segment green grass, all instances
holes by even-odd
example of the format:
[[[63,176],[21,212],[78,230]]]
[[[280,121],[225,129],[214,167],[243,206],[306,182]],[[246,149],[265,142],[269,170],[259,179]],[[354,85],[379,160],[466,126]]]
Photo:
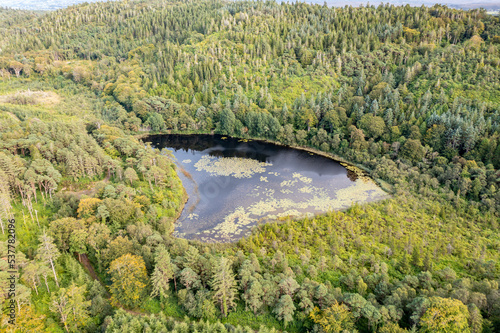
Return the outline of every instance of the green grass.
[[[244,326],[248,326],[252,328],[257,330],[260,326],[273,327],[279,330],[284,330],[283,323],[277,320],[274,315],[266,311],[262,313],[255,315],[250,311],[245,311],[243,303],[238,301],[237,308],[228,314],[227,318],[223,318],[222,321],[224,323],[229,323],[235,326],[239,325]],[[300,332],[297,330],[290,330],[291,326],[286,328],[291,332]]]

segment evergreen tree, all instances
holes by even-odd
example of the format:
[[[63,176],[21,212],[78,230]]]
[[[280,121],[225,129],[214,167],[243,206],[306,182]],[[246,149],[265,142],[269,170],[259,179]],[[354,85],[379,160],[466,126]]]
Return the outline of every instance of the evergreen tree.
[[[249,289],[248,290],[245,294],[245,298],[248,305],[255,315],[257,315],[258,310],[260,309],[263,304],[262,298],[263,294],[262,286],[258,280],[254,280],[251,284]]]
[[[170,287],[170,281],[174,275],[174,270],[173,265],[171,261],[170,255],[164,246],[160,245],[157,249],[155,257],[155,267],[153,272],[151,276],[152,289],[151,296],[153,297],[160,296],[161,299],[167,298]]]
[[[293,320],[293,315],[296,308],[295,307],[292,298],[287,294],[283,295],[282,295],[273,311],[277,316],[280,320],[283,320],[285,328],[286,328],[287,324]]]
[[[55,262],[60,255],[60,253],[57,248],[53,241],[53,238],[47,235],[45,230],[39,238],[40,244],[38,248],[36,256],[38,260],[45,262],[50,265],[54,276],[55,281],[57,286],[59,286],[55,268]]]
[[[222,112],[220,116],[220,124],[219,131],[221,134],[232,135],[234,132],[235,123],[236,119],[234,114],[229,108],[225,108]]]
[[[231,262],[226,258],[222,256],[219,260],[214,270],[214,274],[211,283],[212,288],[214,291],[213,297],[215,302],[219,304],[221,312],[224,317],[228,317],[227,316],[229,309],[235,306],[236,288],[236,281],[231,266]]]

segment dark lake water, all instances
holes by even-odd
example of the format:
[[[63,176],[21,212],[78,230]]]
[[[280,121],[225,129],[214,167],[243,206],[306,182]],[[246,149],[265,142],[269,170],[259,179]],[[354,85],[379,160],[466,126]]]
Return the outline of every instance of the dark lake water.
[[[208,242],[227,242],[234,241],[249,234],[251,227],[257,224],[287,216],[299,217],[324,213],[331,210],[347,208],[354,202],[365,202],[381,199],[387,196],[374,182],[364,177],[357,179],[356,174],[348,170],[338,162],[331,159],[304,151],[254,140],[244,140],[215,135],[172,135],[153,135],[146,139],[157,149],[165,148],[173,152],[176,159],[178,173],[189,196],[187,203],[176,225],[174,236],[190,239],[197,239]]]

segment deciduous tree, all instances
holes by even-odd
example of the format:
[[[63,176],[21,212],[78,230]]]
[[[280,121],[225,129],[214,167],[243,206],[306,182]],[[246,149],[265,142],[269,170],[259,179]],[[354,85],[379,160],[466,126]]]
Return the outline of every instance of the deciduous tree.
[[[112,296],[111,300],[114,305],[122,305],[130,308],[134,308],[138,306],[144,301],[147,294],[148,280],[145,264],[142,258],[138,256],[130,254],[125,254],[111,262],[110,267],[108,271],[111,276],[112,284],[110,288]]]

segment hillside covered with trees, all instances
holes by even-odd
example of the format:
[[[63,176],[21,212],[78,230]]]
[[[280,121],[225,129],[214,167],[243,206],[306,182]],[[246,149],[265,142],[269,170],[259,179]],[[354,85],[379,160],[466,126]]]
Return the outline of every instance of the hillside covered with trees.
[[[462,11],[445,7],[378,6],[331,8],[326,6],[255,1],[155,1],[120,1],[85,4],[45,13],[0,8],[0,302],[9,304],[8,219],[14,216],[16,223],[16,326],[9,325],[8,309],[1,314],[0,329],[9,332],[307,332],[500,332],[500,19],[481,10]],[[284,219],[257,227],[249,237],[232,244],[208,244],[172,237],[175,222],[187,198],[170,153],[153,149],[140,139],[144,134],[161,132],[182,133],[216,133],[243,138],[255,138],[310,148],[355,163],[392,194],[393,198],[307,219]]]

